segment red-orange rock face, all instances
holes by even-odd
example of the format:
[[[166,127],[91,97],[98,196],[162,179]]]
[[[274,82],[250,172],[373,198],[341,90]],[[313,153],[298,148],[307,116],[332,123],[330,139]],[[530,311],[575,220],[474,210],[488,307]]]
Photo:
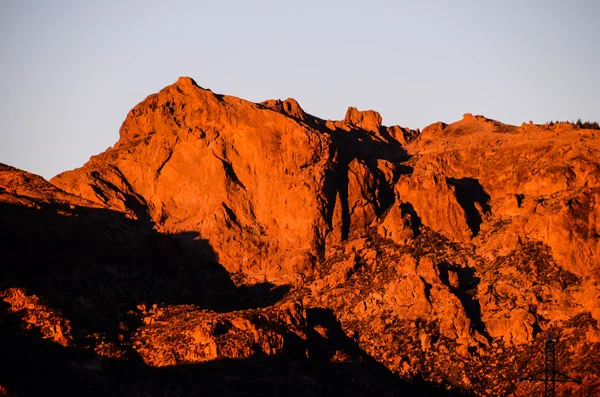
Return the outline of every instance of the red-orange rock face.
[[[133,363],[128,369],[147,379],[149,368],[188,368],[167,372],[187,384],[190,378],[224,374],[219,386],[233,394],[239,391],[230,379],[255,379],[256,395],[281,395],[291,385],[302,395],[331,394],[343,387],[351,395],[392,393],[446,395],[445,389],[485,396],[532,393],[539,384],[514,381],[538,369],[543,341],[559,335],[560,370],[583,380],[582,385],[561,384],[558,396],[576,392],[591,396],[600,394],[600,330],[600,134],[564,123],[552,126],[525,124],[518,128],[469,114],[453,124],[436,123],[419,132],[397,126],[385,127],[378,112],[349,108],[343,121],[326,121],[307,114],[293,98],[254,103],[204,90],[188,77],[177,81],[133,108],[122,125],[119,142],[78,169],[61,173],[48,183],[41,178],[3,165],[0,169],[0,218],[11,232],[0,245],[7,259],[1,293],[7,318],[21,318],[24,332],[38,330],[51,356],[54,344],[86,355],[71,359],[80,371],[112,371],[124,362]],[[128,392],[153,389],[189,394],[208,391],[190,386],[175,390],[164,385],[161,377],[129,383]],[[119,384],[119,380],[94,376],[81,378],[96,385]],[[18,395],[20,384],[0,381],[5,391]],[[359,384],[333,384],[331,378],[368,380]],[[417,378],[426,380],[417,390],[402,381]],[[240,374],[234,361],[244,361],[252,371]],[[286,376],[262,376],[286,365]],[[48,262],[38,277],[32,277],[42,258]],[[28,244],[41,250],[23,253]],[[21,332],[9,327],[9,337]]]
[[[106,203],[116,209],[137,209],[148,214],[160,229],[175,233],[193,231],[208,240],[219,256],[219,261],[232,273],[242,272],[248,279],[274,281],[308,271],[327,226],[322,213],[326,199],[323,195],[326,172],[332,165],[331,137],[315,131],[299,121],[269,108],[232,97],[218,95],[198,87],[190,78],[180,78],[177,83],[148,98],[133,109],[121,128],[120,139],[114,147],[94,158],[82,169],[64,173],[53,179],[53,183],[65,190],[97,202]],[[300,112],[296,104],[292,112]]]

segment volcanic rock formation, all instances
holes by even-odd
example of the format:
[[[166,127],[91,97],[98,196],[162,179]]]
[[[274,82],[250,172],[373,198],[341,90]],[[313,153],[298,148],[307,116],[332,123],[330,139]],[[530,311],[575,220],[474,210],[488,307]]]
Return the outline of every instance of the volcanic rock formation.
[[[349,108],[343,121],[326,121],[306,113],[294,99],[253,102],[213,93],[185,77],[134,106],[122,125],[118,142],[77,170],[64,172],[48,182],[35,175],[0,165],[1,277],[2,350],[14,365],[0,376],[0,391],[22,397],[50,389],[61,394],[120,395],[209,394],[226,395],[525,395],[539,389],[541,385],[516,380],[540,369],[542,344],[548,336],[557,337],[560,370],[582,380],[582,384],[561,384],[557,395],[599,395],[600,386],[600,134],[568,124],[512,126],[469,113],[453,124],[436,123],[419,132],[398,126],[386,127],[377,112]]]

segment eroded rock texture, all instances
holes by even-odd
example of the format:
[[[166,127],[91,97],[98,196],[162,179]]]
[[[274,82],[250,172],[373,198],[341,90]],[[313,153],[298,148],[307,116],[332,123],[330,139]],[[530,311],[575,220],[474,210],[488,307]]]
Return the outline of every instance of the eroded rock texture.
[[[529,395],[542,385],[516,380],[542,368],[541,348],[548,336],[558,337],[559,369],[582,380],[582,384],[560,384],[557,395],[598,395],[600,391],[600,137],[597,131],[579,129],[569,124],[512,126],[469,114],[453,124],[436,123],[418,132],[398,126],[385,127],[378,112],[349,108],[344,121],[326,121],[307,114],[293,98],[255,103],[213,93],[185,77],[148,98],[132,109],[121,127],[119,142],[80,168],[60,174],[50,181],[4,165],[0,169],[1,272],[3,350],[14,365],[0,376],[1,391],[10,395],[33,395],[49,388],[63,394],[120,395],[203,395]]]

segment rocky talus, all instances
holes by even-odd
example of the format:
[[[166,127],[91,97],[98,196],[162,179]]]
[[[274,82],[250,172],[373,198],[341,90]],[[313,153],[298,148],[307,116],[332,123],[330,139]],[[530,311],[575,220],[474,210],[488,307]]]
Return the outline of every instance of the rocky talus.
[[[0,372],[0,396],[56,395],[151,396],[178,395],[269,396],[291,395],[521,396],[541,394],[543,384],[517,380],[543,369],[543,346],[548,337],[556,338],[558,368],[582,383],[559,383],[556,396],[599,396],[600,384],[600,133],[568,124],[512,126],[469,113],[453,124],[436,123],[420,130],[384,125],[378,112],[349,108],[343,120],[324,120],[306,113],[293,98],[254,103],[201,88],[186,76],[144,100],[128,113],[116,144],[77,169],[60,174],[50,180],[0,164],[0,348],[5,365]]]

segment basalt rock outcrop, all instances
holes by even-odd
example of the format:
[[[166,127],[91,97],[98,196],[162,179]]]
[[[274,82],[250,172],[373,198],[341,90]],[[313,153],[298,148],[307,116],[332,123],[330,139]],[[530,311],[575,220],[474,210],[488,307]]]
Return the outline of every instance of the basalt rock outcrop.
[[[132,108],[122,126],[118,143],[79,168],[47,180],[7,166],[0,166],[0,218],[2,222],[1,315],[4,349],[15,364],[0,381],[2,392],[26,396],[39,392],[28,379],[47,382],[51,389],[67,393],[107,394],[340,395],[524,395],[540,390],[540,384],[516,380],[540,369],[542,345],[549,336],[557,338],[560,370],[582,380],[582,384],[561,384],[557,395],[598,395],[600,391],[600,172],[600,134],[568,124],[512,126],[469,113],[453,124],[436,123],[420,131],[384,125],[380,113],[349,108],[343,121],[323,120],[306,113],[294,99],[253,102],[213,93],[184,77]],[[35,361],[39,371],[46,363],[54,363],[50,375],[33,375],[27,369]]]

